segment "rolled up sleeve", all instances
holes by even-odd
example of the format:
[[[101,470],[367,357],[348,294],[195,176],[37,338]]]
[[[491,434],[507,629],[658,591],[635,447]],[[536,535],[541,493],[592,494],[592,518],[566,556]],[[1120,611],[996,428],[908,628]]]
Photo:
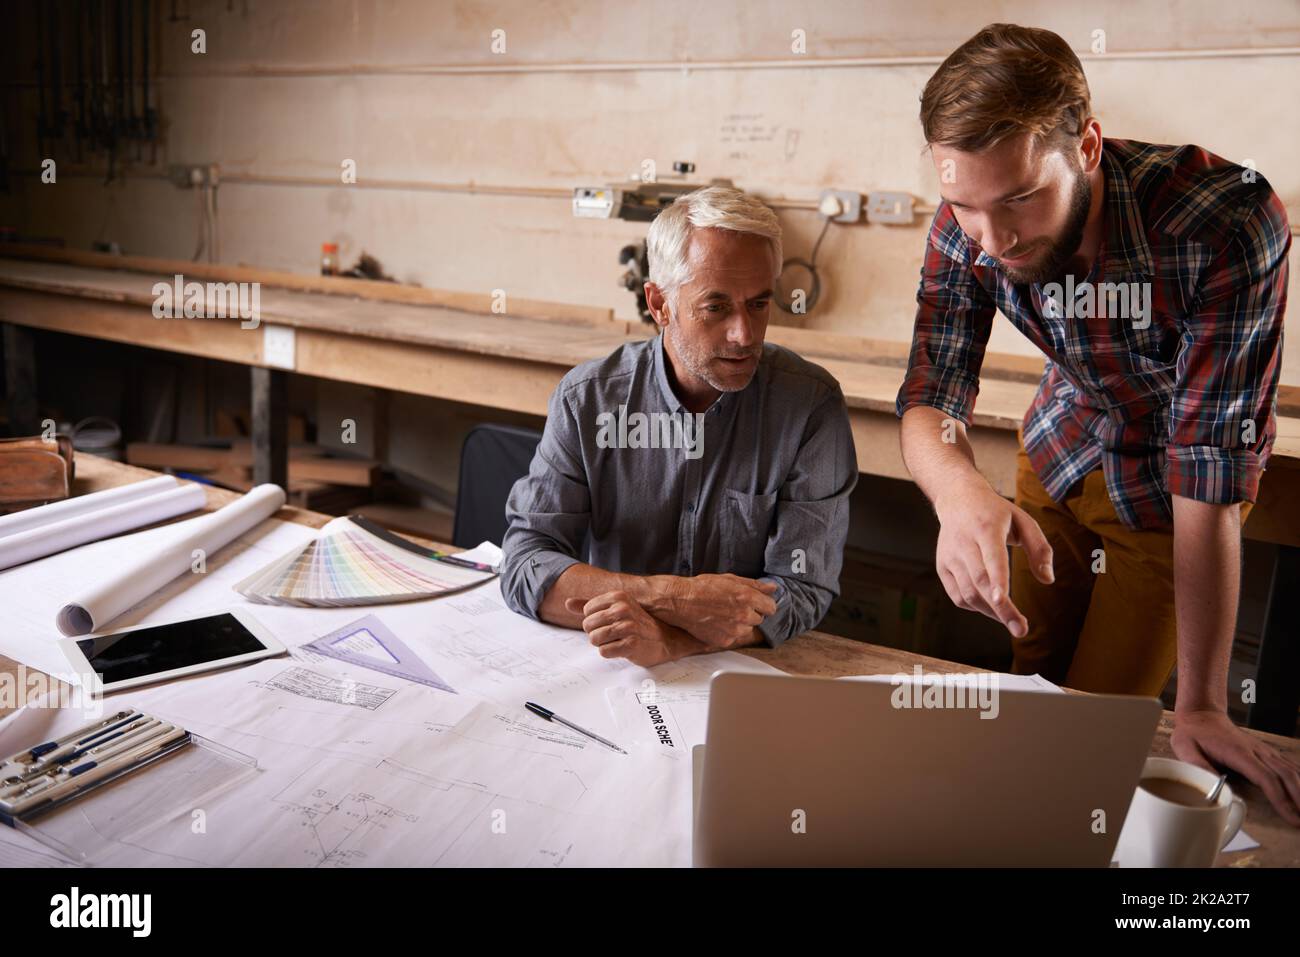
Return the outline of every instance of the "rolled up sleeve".
[[[1276,431],[1275,404],[1281,364],[1282,337],[1291,235],[1284,206],[1262,179],[1256,184],[1255,197],[1236,232],[1208,267],[1192,310],[1184,322],[1169,423],[1166,482],[1168,493],[1217,505],[1256,500],[1259,482]]]
[[[917,297],[917,309],[907,371],[896,400],[896,413],[900,418],[908,408],[919,405],[933,407],[969,426],[979,388],[979,374],[997,308],[973,272],[968,255],[958,258],[949,248],[961,234],[947,204],[942,204],[932,224],[925,251]]]
[[[780,586],[774,597],[778,608],[757,627],[772,648],[819,625],[839,591],[839,579],[848,531],[849,497],[858,480],[856,453],[845,401],[838,388],[810,415],[791,472],[779,492],[774,528],[765,549],[763,579]]]
[[[540,608],[549,589],[566,569],[579,562],[578,556],[590,522],[591,500],[587,476],[581,455],[577,419],[566,399],[566,384],[562,381],[550,400],[544,432],[527,475],[515,482],[506,504],[507,529],[502,544],[501,587],[505,603],[516,612],[540,621]]]

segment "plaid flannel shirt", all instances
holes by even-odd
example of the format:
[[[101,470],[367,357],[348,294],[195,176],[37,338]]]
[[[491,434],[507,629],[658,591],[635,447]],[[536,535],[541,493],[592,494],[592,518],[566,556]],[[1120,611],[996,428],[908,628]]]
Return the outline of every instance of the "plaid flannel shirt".
[[[1172,523],[1171,493],[1212,504],[1254,500],[1274,437],[1291,233],[1284,206],[1263,177],[1195,146],[1168,146],[1104,139],[1104,224],[1102,249],[1087,279],[1096,304],[1090,319],[1045,294],[1041,284],[1014,285],[997,262],[964,234],[948,204],[941,203],[930,229],[917,297],[918,307],[908,369],[896,402],[897,415],[916,404],[934,407],[969,425],[979,387],[979,374],[995,311],[999,310],[1048,357],[1044,373],[1023,424],[1023,439],[1031,464],[1053,500],[1062,501],[1081,476],[1100,466],[1118,516],[1130,528],[1168,528]],[[1147,320],[1134,319],[1121,294],[1132,283],[1147,283]],[[1049,292],[1069,295],[1070,283]],[[1089,285],[1079,284],[1075,293],[1087,296]]]

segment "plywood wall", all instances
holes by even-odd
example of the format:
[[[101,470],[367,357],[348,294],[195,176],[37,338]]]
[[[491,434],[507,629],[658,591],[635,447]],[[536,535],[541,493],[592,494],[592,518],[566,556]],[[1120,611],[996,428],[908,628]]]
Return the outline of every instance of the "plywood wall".
[[[0,200],[0,220],[84,246],[105,239],[144,255],[190,256],[197,241],[196,199],[158,176],[168,163],[218,163],[228,180],[219,191],[222,259],[307,272],[317,269],[320,242],[338,241],[347,264],[364,248],[401,279],[429,285],[613,307],[621,318],[635,315],[631,295],[617,285],[619,247],[644,235],[639,224],[573,219],[566,194],[575,186],[620,181],[650,158],[665,172],[676,159],[695,162],[698,180],[725,176],[779,205],[789,255],[807,255],[821,223],[804,205],[824,188],[904,190],[933,205],[938,191],[916,118],[919,92],[940,58],[986,22],[1005,20],[1053,28],[1083,55],[1104,29],[1107,54],[1084,61],[1105,134],[1166,143],[1194,142],[1239,162],[1250,158],[1300,217],[1300,55],[1300,8],[1291,0],[1263,0],[1226,9],[1211,0],[1141,4],[1110,0],[1077,6],[1036,0],[955,4],[936,0],[798,3],[781,0],[662,0],[653,4],[616,4],[594,0],[461,2],[326,0],[181,0],[175,23],[161,3],[161,105],[168,133],[156,166],[134,162],[123,180],[105,187],[100,170],[77,172],[57,150],[65,174],[53,188],[37,183],[33,89],[9,83],[4,106],[9,147],[24,174]],[[833,227],[820,252],[826,291],[807,326],[903,340],[909,335],[926,222],[910,227]],[[1288,340],[1283,381],[1300,384],[1300,335]],[[994,349],[1033,352],[1008,324],[998,323]],[[22,53],[0,68],[11,82],[30,69]],[[358,184],[338,183],[342,161],[357,162]],[[1281,49],[1291,53],[1221,57],[1212,52]],[[206,30],[207,53],[190,52],[194,28]],[[795,30],[806,36],[806,55],[790,52]],[[505,53],[492,52],[495,30],[504,30]]]

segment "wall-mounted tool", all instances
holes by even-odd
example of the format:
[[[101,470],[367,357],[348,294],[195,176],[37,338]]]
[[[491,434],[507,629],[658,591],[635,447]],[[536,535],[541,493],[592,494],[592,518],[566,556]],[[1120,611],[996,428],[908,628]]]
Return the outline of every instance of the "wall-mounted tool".
[[[734,185],[729,179],[714,179],[705,184],[684,182],[684,176],[695,172],[695,163],[676,160],[673,164],[673,181],[644,181],[635,177],[620,186],[583,186],[574,189],[572,203],[573,215],[578,218],[620,219],[637,222],[649,222],[681,196],[706,186]],[[645,241],[634,244],[625,246],[619,252],[619,263],[628,267],[619,279],[621,285],[635,294],[639,318],[647,323],[654,321],[648,310],[643,286],[648,279],[648,266]]]
[[[672,165],[673,173],[661,177],[647,176],[644,171],[620,185],[576,187],[573,194],[573,215],[579,218],[618,218],[630,221],[649,222],[682,195],[707,186],[718,185],[732,186],[730,179],[714,179],[706,183],[688,183],[684,177],[695,172],[695,163],[676,160]]]
[[[847,225],[863,222],[886,224],[912,224],[915,211],[915,200],[909,193],[880,191],[864,194],[849,190],[825,189],[820,194],[817,211],[824,221],[809,258],[791,257],[784,260],[777,284],[775,299],[779,308],[788,313],[802,316],[812,311],[823,294],[823,280],[816,264],[821,245],[832,223]],[[578,218],[624,219],[628,221],[649,222],[681,196],[705,185],[733,185],[729,179],[715,179],[706,184],[684,182],[684,177],[695,172],[694,163],[677,161],[668,182],[656,180],[646,182],[636,177],[621,185],[585,186],[574,189],[572,203],[573,215]],[[618,262],[626,267],[619,284],[636,295],[638,314],[643,321],[652,322],[645,299],[644,284],[648,278],[645,242],[621,247]]]
[[[729,180],[717,179],[706,184],[677,182],[631,182],[623,186],[587,187],[575,188],[573,196],[573,215],[579,218],[617,218],[630,221],[649,222],[681,196],[709,185],[733,185]]]
[[[649,271],[646,242],[642,241],[635,244],[624,246],[619,255],[619,263],[629,266],[619,281],[624,287],[635,294],[638,314],[642,321],[650,323],[655,322],[648,309],[644,286],[649,277]]]
[[[150,146],[152,163],[161,137],[161,123],[155,103],[157,19],[153,0],[119,0],[115,2],[35,3],[38,39],[35,59],[38,91],[37,144],[40,157],[50,157],[70,133],[74,161],[85,162],[87,153],[105,156],[108,182],[116,176],[126,147],[134,145],[134,158],[140,160],[144,145]]]

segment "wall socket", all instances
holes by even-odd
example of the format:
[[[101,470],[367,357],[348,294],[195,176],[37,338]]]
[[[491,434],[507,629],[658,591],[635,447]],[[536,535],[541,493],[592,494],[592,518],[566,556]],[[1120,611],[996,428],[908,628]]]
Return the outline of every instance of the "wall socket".
[[[870,192],[867,198],[867,222],[889,224],[912,224],[914,217],[914,199],[910,194],[901,192]]]
[[[857,222],[861,217],[861,194],[855,192],[835,190],[823,190],[819,202],[819,212],[826,218],[836,222],[847,223]]]

